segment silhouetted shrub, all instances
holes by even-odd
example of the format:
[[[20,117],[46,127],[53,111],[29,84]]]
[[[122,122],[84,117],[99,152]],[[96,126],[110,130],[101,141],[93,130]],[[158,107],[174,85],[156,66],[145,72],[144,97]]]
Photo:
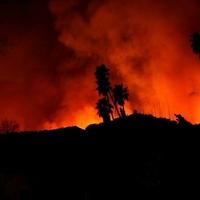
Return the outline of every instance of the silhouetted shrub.
[[[2,120],[0,123],[0,133],[4,133],[6,134],[15,132],[19,131],[19,127],[20,127],[18,123],[15,121],[4,119],[6,120]]]

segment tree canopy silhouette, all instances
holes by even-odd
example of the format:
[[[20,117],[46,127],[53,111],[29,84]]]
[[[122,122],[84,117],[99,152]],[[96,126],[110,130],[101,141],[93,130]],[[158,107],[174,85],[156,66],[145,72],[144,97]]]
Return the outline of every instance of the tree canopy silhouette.
[[[124,109],[125,101],[128,100],[129,96],[128,92],[128,88],[123,86],[123,84],[118,84],[120,85],[115,85],[115,87],[113,89],[113,94],[115,102],[121,107],[120,110],[121,117],[122,117],[126,116],[125,107]]]
[[[122,85],[124,84],[116,85],[113,89],[112,87],[109,78],[110,74],[110,70],[105,65],[101,65],[96,68],[95,77],[96,75],[97,90],[98,92],[100,97],[103,97],[98,102],[96,107],[98,111],[99,116],[103,118],[104,122],[109,121],[108,117],[108,113],[109,113],[109,117],[112,116],[112,119],[114,119],[114,114],[118,115],[118,117],[125,117],[126,115],[124,107],[125,101],[128,100],[128,90],[127,88]],[[115,113],[113,111],[113,107],[115,112]],[[120,110],[119,112],[119,108],[120,106]]]
[[[99,95],[109,96],[108,95],[108,94],[111,88],[111,85],[109,79],[110,71],[105,65],[101,65],[96,68],[96,72],[95,72],[97,84],[97,89],[99,93]]]
[[[200,33],[197,32],[193,34],[191,38],[191,46],[193,50],[194,53],[200,56]]]
[[[113,107],[106,98],[101,98],[103,99],[99,99],[97,103],[96,108],[98,111],[99,116],[103,118],[104,123],[107,123],[111,121],[110,115],[111,115]]]
[[[96,68],[95,77],[96,75],[97,89],[100,97],[101,96],[102,96],[107,99],[108,103],[112,105],[113,104],[116,110],[116,108],[117,108],[114,102],[111,90],[112,90],[110,80],[109,81],[110,72],[109,68],[104,65],[104,64],[99,66]],[[114,119],[113,112],[111,113],[112,119]],[[119,114],[119,111],[118,112]]]

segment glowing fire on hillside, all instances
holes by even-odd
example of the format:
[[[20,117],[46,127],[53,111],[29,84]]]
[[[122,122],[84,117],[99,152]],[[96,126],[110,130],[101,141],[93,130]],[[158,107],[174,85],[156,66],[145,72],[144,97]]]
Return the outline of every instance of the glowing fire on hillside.
[[[5,50],[5,54],[0,55],[1,66],[0,71],[0,87],[1,91],[0,106],[1,110],[0,118],[14,119],[20,123],[24,129],[56,128],[62,126],[76,125],[83,127],[101,120],[98,116],[95,107],[97,97],[95,78],[94,74],[96,66],[105,63],[111,70],[111,78],[114,83],[122,82],[129,88],[130,98],[126,108],[129,114],[136,110],[143,113],[149,113],[159,116],[173,118],[174,113],[180,113],[193,123],[200,122],[200,59],[192,53],[189,40],[192,33],[200,30],[200,1],[193,0],[189,1],[185,0],[176,2],[172,0],[166,2],[161,0],[124,0],[108,1],[89,0],[85,1],[77,0],[51,0],[47,6],[45,13],[37,3],[34,8],[40,11],[36,19],[31,21],[27,30],[19,19],[14,27],[5,28],[5,35],[10,30],[9,36],[14,44],[12,48]],[[35,13],[32,7],[30,12]],[[49,16],[54,18],[49,21]],[[14,30],[15,34],[10,33]]]

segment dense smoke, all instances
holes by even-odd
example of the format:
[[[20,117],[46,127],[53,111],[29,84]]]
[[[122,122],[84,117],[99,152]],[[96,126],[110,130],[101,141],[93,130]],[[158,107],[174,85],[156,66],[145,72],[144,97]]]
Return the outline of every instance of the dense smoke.
[[[17,3],[0,3],[0,22],[1,26],[0,41],[0,109],[0,119],[6,118],[18,121],[23,129],[55,128],[60,126],[75,125],[85,126],[90,123],[98,120],[95,109],[95,103],[97,99],[94,71],[96,66],[103,63],[107,64],[111,68],[112,82],[123,82],[129,87],[130,95],[130,102],[127,108],[130,112],[135,109],[141,112],[150,113],[160,116],[172,117],[174,113],[181,113],[188,119],[194,122],[200,121],[200,60],[193,53],[190,47],[189,38],[194,31],[200,31],[200,2],[196,0],[170,0],[166,1],[160,0],[70,0],[32,1]]]
[[[55,114],[59,111],[63,97],[62,90],[59,85],[59,79],[56,66],[59,64],[59,59],[57,53],[60,49],[57,40],[57,36],[54,31],[53,27],[51,23],[51,18],[48,9],[47,4],[43,3],[17,3],[13,1],[10,1],[0,4],[0,21],[1,27],[0,40],[2,41],[0,47],[1,52],[0,57],[0,89],[1,93],[0,100],[0,106],[1,110],[0,115],[0,119],[9,119],[18,121],[20,124],[22,129],[34,129],[41,128],[46,121],[53,121],[55,118]]]
[[[75,63],[73,69],[82,66],[75,71],[79,72],[83,70],[88,72],[87,79],[94,70],[95,65],[99,63],[107,63],[111,68],[113,73],[118,73],[112,78],[116,81],[122,81],[128,85],[130,92],[130,110],[136,109],[141,112],[152,113],[159,116],[172,117],[174,113],[181,113],[194,122],[200,118],[200,114],[198,110],[199,94],[199,82],[198,77],[200,72],[199,68],[200,62],[192,53],[189,41],[190,36],[193,32],[200,30],[200,3],[194,0],[192,1],[183,0],[179,1],[145,0],[118,0],[114,1],[110,0],[101,1],[93,0],[83,1],[79,0],[63,1],[52,0],[50,6],[52,12],[56,17],[56,29],[60,33],[59,40],[67,47],[73,50],[76,57],[75,61],[80,60],[79,64]],[[93,67],[89,62],[92,61]]]

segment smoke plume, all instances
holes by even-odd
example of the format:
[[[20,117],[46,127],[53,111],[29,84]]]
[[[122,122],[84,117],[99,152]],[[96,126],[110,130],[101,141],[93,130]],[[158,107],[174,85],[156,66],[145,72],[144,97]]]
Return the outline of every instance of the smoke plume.
[[[95,105],[97,97],[94,73],[95,67],[103,63],[110,67],[112,76],[112,83],[122,82],[129,87],[130,99],[127,109],[130,113],[135,109],[141,112],[172,118],[174,113],[180,113],[193,122],[200,122],[200,60],[193,53],[190,47],[189,39],[191,34],[196,31],[200,31],[200,2],[196,0],[170,0],[166,1],[158,0],[66,0],[34,1],[27,3],[0,3],[0,21],[1,25],[0,42],[0,109],[0,119],[6,118],[18,121],[23,129],[55,128],[60,126],[77,125],[83,127],[88,124],[99,120],[95,110]]]

